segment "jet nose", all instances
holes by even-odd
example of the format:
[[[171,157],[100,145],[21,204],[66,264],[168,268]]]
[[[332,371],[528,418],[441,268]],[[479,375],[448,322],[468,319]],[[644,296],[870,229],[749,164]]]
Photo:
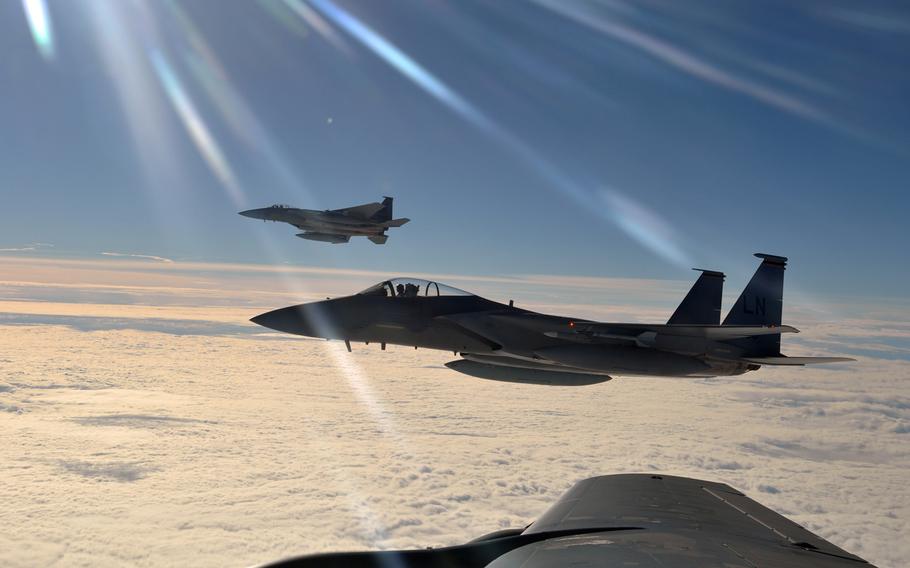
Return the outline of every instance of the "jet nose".
[[[278,309],[251,318],[252,322],[271,329],[282,332],[313,337],[336,339],[341,337],[339,330],[343,323],[338,321],[337,314],[322,302],[317,302]]]
[[[298,313],[298,306],[290,306],[292,307],[283,308],[264,313],[254,317],[250,321],[258,325],[278,331],[288,333],[308,335],[303,328],[303,320]]]
[[[267,219],[266,210],[262,209],[252,209],[248,210],[242,211],[238,213],[243,216],[255,219]]]

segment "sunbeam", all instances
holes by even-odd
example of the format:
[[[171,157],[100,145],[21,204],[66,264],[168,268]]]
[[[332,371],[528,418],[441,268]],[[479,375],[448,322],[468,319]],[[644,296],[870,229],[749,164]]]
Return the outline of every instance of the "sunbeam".
[[[296,14],[322,37],[336,48],[350,55],[350,52],[343,40],[327,22],[315,11],[301,0],[284,0],[285,5]]]
[[[712,64],[666,42],[631,27],[596,16],[588,7],[578,4],[570,4],[548,0],[532,0],[536,3],[562,16],[592,29],[617,41],[633,47],[685,73],[718,86],[750,97],[765,104],[810,120],[826,124],[830,123],[830,118],[818,109],[794,97],[752,81],[735,76]]]
[[[263,156],[271,171],[278,176],[287,193],[302,195],[308,203],[313,203],[313,195],[306,188],[290,166],[287,159],[241,95],[233,85],[223,64],[193,21],[189,14],[175,2],[167,2],[165,5],[170,11],[182,32],[180,38],[187,42],[189,48],[183,51],[184,60],[193,77],[202,88],[234,135],[245,144],[250,152]]]
[[[233,172],[221,149],[200,116],[195,106],[168,62],[161,52],[153,48],[149,53],[149,58],[158,77],[170,101],[182,122],[187,132],[202,156],[215,174],[227,190],[234,206],[240,209],[246,205],[246,200]]]
[[[691,266],[693,263],[680,244],[681,239],[675,232],[670,224],[665,220],[639,203],[625,196],[614,190],[607,189],[602,191],[602,196],[607,206],[607,213],[612,217],[614,222],[628,234],[664,258],[679,266]]]
[[[582,208],[595,214],[612,223],[641,245],[669,262],[681,267],[688,266],[688,255],[684,254],[679,243],[666,239],[672,230],[653,231],[658,225],[642,221],[660,218],[652,214],[621,217],[616,215],[617,208],[603,203],[592,190],[584,187],[526,143],[497,123],[411,57],[364,23],[329,0],[311,0],[312,4],[330,20],[347,32],[364,46],[424,91],[499,143],[554,187],[573,200]],[[639,205],[633,209],[637,212],[647,211]],[[627,197],[624,203],[632,203]]]
[[[44,59],[49,61],[54,59],[55,51],[53,28],[51,17],[45,0],[22,0],[22,4],[28,21],[33,40],[39,52]]]

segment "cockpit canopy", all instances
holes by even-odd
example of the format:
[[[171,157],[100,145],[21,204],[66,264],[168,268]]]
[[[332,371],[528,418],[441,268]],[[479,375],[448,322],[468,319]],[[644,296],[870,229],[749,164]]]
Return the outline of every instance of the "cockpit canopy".
[[[277,203],[272,205],[268,208],[273,209],[290,209],[291,207],[290,205]]]
[[[396,278],[391,280],[381,282],[359,293],[361,295],[391,297],[429,297],[452,296],[473,296],[470,293],[444,284],[416,278]]]

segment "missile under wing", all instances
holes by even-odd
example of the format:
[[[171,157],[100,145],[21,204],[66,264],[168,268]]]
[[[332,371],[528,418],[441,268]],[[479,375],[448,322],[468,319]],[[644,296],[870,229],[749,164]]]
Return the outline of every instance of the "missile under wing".
[[[639,568],[746,568],[751,567],[800,568],[857,568],[870,566],[865,560],[842,549],[725,484],[689,478],[652,474],[622,474],[595,477],[578,482],[537,520],[524,528],[501,530],[475,539],[465,544],[441,548],[322,554],[293,558],[271,564],[272,568],[323,568],[331,566],[414,568],[546,568],[612,566],[635,566]]]
[[[296,208],[286,205],[277,204],[264,208],[243,211],[239,214],[250,218],[287,223],[302,231],[295,236],[307,240],[337,244],[348,243],[351,237],[363,236],[376,244],[385,244],[388,238],[386,233],[389,228],[400,227],[410,221],[406,218],[393,219],[393,197],[384,197],[383,201],[339,209],[321,211]]]

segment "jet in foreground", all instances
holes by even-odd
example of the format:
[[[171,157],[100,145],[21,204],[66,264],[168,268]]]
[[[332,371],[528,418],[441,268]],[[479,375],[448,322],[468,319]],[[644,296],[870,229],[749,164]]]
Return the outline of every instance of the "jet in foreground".
[[[320,554],[289,559],[268,565],[272,568],[322,568],[340,566],[351,568],[542,568],[632,566],[640,568],[745,568],[764,567],[787,568],[856,568],[872,566],[861,558],[843,550],[725,484],[682,477],[648,474],[626,474],[595,477],[578,482],[536,521],[523,528],[500,530],[455,547]]]
[[[388,238],[386,231],[392,227],[399,227],[410,221],[406,218],[393,219],[393,198],[385,197],[381,203],[376,202],[342,209],[320,211],[295,208],[285,205],[276,204],[265,208],[242,211],[239,214],[250,218],[289,223],[304,232],[295,235],[304,239],[338,244],[349,242],[351,236],[365,236],[375,244],[385,244]]]
[[[781,334],[799,331],[781,324],[784,269],[788,259],[776,255],[756,254],[763,261],[747,286],[721,324],[720,317],[723,273],[704,270],[667,324],[605,323],[541,314],[488,300],[435,282],[404,278],[385,281],[354,295],[275,310],[252,318],[252,322],[286,333],[345,341],[350,351],[350,342],[375,342],[453,351],[463,357],[447,364],[449,368],[476,377],[505,381],[548,384],[581,385],[610,381],[611,375],[634,375],[704,377],[737,375],[758,369],[763,365],[801,365],[853,360],[839,357],[787,357],[780,353]]]

